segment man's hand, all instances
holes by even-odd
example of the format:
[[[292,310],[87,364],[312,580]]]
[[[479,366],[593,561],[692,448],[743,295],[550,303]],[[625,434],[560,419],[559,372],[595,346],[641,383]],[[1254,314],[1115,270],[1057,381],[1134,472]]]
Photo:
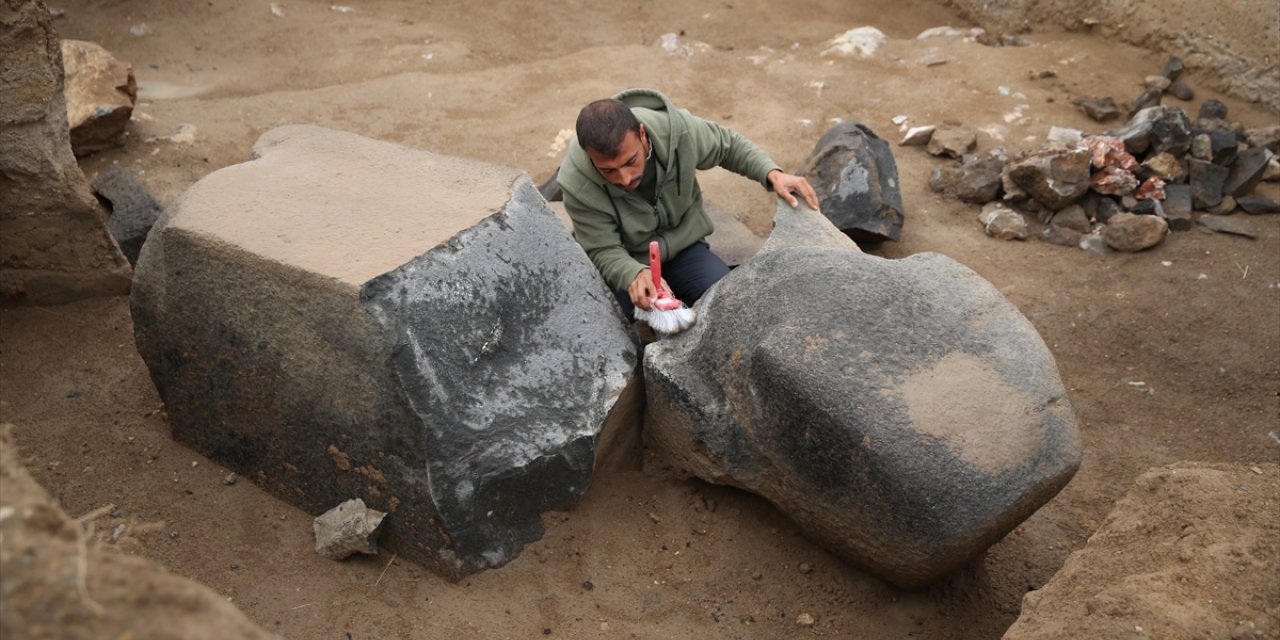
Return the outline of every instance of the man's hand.
[[[778,169],[775,169],[768,174],[767,178],[774,192],[785,200],[793,208],[797,206],[798,202],[793,193],[798,193],[805,201],[808,206],[815,211],[819,211],[819,202],[816,192],[807,179],[803,177],[786,173]]]
[[[628,288],[630,298],[634,305],[646,311],[651,310],[651,301],[657,297],[659,292],[654,286],[651,269],[645,267],[639,273]],[[669,292],[670,288],[664,278],[661,283],[662,289]]]

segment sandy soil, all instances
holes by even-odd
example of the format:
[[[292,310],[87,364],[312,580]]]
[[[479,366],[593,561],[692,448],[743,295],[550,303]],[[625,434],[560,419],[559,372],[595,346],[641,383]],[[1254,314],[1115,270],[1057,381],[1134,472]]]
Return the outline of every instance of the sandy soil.
[[[288,638],[476,637],[704,638],[997,638],[1016,619],[1024,593],[1042,586],[1091,535],[1140,473],[1174,461],[1275,462],[1280,446],[1280,216],[1253,216],[1257,241],[1193,231],[1173,234],[1153,251],[1104,257],[1038,242],[1006,243],[983,236],[973,207],[937,197],[926,186],[935,160],[918,149],[895,147],[908,214],[902,241],[876,250],[889,258],[930,250],[945,253],[988,278],[1031,319],[1055,354],[1081,425],[1087,460],[1063,493],[971,565],[925,592],[905,593],[824,553],[763,500],[738,491],[679,478],[653,458],[643,471],[598,477],[577,510],[546,515],[547,535],[508,566],[453,584],[386,555],[334,563],[312,553],[311,518],[242,480],[227,485],[224,468],[170,441],[164,411],[134,348],[126,299],[0,311],[0,420],[13,422],[24,463],[74,517],[115,503],[97,530],[111,532],[117,521],[153,525],[116,543],[123,551],[149,557],[222,593],[259,624]],[[96,41],[135,66],[142,98],[125,147],[83,160],[89,177],[114,161],[129,167],[166,204],[211,170],[244,160],[257,136],[280,123],[311,123],[523,169],[540,182],[558,164],[557,134],[570,126],[581,104],[629,86],[660,87],[682,106],[738,128],[789,167],[797,167],[832,119],[856,120],[893,139],[892,117],[904,113],[914,125],[954,119],[980,130],[979,148],[1035,146],[1052,125],[1098,129],[1069,104],[1073,96],[1133,98],[1164,58],[1142,50],[1080,34],[1032,33],[1027,47],[992,48],[952,39],[913,40],[922,29],[961,22],[948,8],[918,0],[755,2],[503,2],[489,6],[449,1],[374,0],[348,3],[353,12],[331,11],[329,2],[282,1],[284,16],[274,18],[266,1],[216,0],[200,3],[77,0],[54,5],[67,11],[55,24],[64,37]],[[773,207],[770,197],[737,176],[711,171],[702,180],[709,198],[764,233]],[[878,27],[891,39],[869,58],[822,56],[826,39],[864,24]],[[1271,124],[1275,114],[1200,87],[1197,101],[1216,96],[1247,126]],[[656,40],[671,31],[711,46],[688,57],[663,53]],[[795,624],[802,612],[817,619],[811,628]],[[128,29],[142,22],[151,33],[137,38]]]

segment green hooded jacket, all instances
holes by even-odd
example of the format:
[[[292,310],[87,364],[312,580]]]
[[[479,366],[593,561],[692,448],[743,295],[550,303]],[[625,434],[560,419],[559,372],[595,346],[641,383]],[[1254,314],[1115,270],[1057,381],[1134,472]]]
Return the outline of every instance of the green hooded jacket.
[[[626,291],[640,271],[648,266],[648,244],[657,239],[664,261],[709,235],[714,229],[703,207],[701,190],[694,172],[719,166],[759,182],[768,189],[767,175],[779,166],[763,151],[740,134],[718,124],[694,116],[686,110],[675,108],[663,94],[649,89],[630,89],[613,96],[628,106],[646,129],[656,160],[656,202],[651,203],[637,192],[629,192],[607,182],[575,139],[560,167],[557,179],[564,196],[565,207],[573,223],[574,236],[612,289]]]

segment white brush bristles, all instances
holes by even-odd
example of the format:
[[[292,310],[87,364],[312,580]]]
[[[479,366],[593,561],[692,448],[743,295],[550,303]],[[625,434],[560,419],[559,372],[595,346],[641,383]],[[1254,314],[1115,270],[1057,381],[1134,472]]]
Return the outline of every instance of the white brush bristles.
[[[692,326],[696,320],[696,312],[684,305],[676,309],[668,311],[659,310],[655,307],[648,311],[639,308],[635,309],[635,319],[646,321],[655,332],[666,335],[678,333]]]

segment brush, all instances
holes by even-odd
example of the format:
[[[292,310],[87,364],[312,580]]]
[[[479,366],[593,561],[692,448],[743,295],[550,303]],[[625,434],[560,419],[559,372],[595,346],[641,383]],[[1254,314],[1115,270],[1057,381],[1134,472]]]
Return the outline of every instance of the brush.
[[[671,335],[684,330],[693,325],[696,319],[696,313],[662,287],[660,246],[657,241],[651,241],[649,248],[650,267],[654,288],[658,293],[657,297],[651,300],[651,309],[647,311],[636,307],[635,318],[646,322],[658,334]]]

